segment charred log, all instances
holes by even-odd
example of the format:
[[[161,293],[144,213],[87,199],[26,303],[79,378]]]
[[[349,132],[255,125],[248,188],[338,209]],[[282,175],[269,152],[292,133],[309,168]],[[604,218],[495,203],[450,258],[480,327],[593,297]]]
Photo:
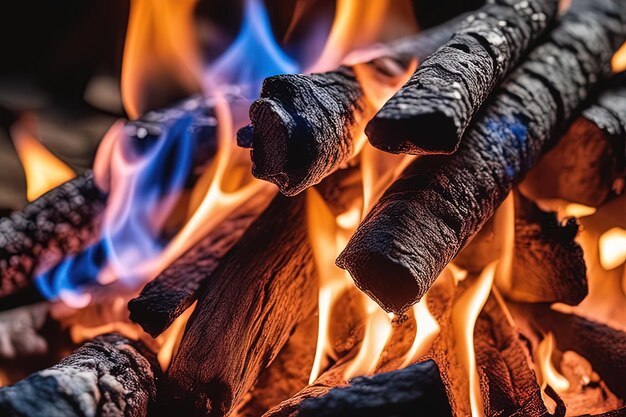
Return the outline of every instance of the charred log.
[[[116,334],[109,334],[98,337],[82,346],[55,366],[36,373],[12,386],[0,388],[0,411],[3,416],[12,417],[32,417],[45,415],[51,417],[136,416],[146,416],[156,400],[156,386],[159,373],[156,357],[139,343],[132,342]]]
[[[599,206],[612,195],[622,193],[626,176],[625,164],[626,160],[626,73],[614,76],[594,103],[583,112],[553,149],[546,154],[535,168],[531,171],[522,185],[524,191],[535,198],[558,198],[591,206]]]
[[[520,193],[515,193],[515,240],[510,282],[509,286],[505,290],[508,298],[519,301],[534,302],[561,302],[572,305],[580,303],[588,293],[585,262],[582,249],[575,239],[579,229],[576,219],[570,217],[563,225],[559,221],[556,213],[543,211]]]
[[[158,276],[144,287],[139,296],[129,302],[130,318],[141,325],[143,329],[154,337],[158,336],[170,326],[176,318],[192,305],[198,297],[202,283],[211,276],[218,267],[222,259],[241,237],[250,225],[266,206],[267,195],[263,194],[252,198],[239,207],[205,237]]]
[[[588,1],[576,0],[560,24],[496,92],[480,117],[467,132],[458,152],[450,157],[434,156],[419,159],[412,163],[390,187],[362,223],[337,261],[340,267],[348,269],[358,286],[389,312],[402,312],[422,297],[442,270],[494,212],[515,184],[519,182],[551,143],[552,138],[562,130],[595,84],[595,80],[608,74],[611,57],[626,37],[624,3],[616,0]]]
[[[0,359],[7,359],[42,354],[46,352],[48,348],[48,343],[40,333],[48,317],[49,307],[48,303],[37,304],[26,306],[11,310],[0,312]]]
[[[450,41],[425,60],[401,90],[388,101],[367,126],[366,132],[372,145],[382,150],[395,153],[424,154],[451,154],[457,150],[466,129],[491,92],[524,55],[530,47],[554,21],[558,7],[558,1],[533,0],[521,2],[517,0],[499,0],[487,4],[469,16]]]
[[[243,128],[238,135],[240,145],[251,144],[252,150],[253,174],[258,178],[275,183],[285,195],[294,195],[319,182],[336,169],[353,154],[354,141],[362,131],[364,122],[372,116],[376,110],[368,100],[357,79],[354,67],[343,66],[334,71],[305,75],[281,75],[268,78],[264,82],[260,98],[250,108],[251,127]],[[389,45],[383,49],[386,56],[374,60],[368,64],[375,71],[395,80],[398,76],[397,67],[402,68],[399,72],[403,73],[411,57],[421,60],[429,55],[449,38],[461,20],[456,19],[441,26]],[[395,64],[383,64],[389,61]]]

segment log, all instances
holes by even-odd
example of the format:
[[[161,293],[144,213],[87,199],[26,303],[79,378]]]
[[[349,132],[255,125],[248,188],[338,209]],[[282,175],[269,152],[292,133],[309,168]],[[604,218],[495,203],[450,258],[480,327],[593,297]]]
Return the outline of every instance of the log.
[[[450,40],[424,61],[405,85],[387,102],[366,127],[366,133],[372,145],[387,152],[416,154],[451,154],[457,150],[466,129],[492,91],[517,64],[527,51],[554,22],[558,8],[558,0],[498,0],[488,3],[469,16]]]
[[[626,333],[617,329],[608,326],[574,314],[567,314],[552,310],[547,306],[539,305],[527,310],[531,312],[531,322],[545,332],[553,332],[558,350],[564,351],[571,350],[576,352],[590,362],[595,372],[599,374],[610,390],[623,400],[626,399],[626,387],[624,383],[624,375],[626,375]]]
[[[0,219],[0,299],[12,295],[31,301],[41,300],[33,289],[33,279],[36,274],[54,265],[67,255],[76,254],[93,241],[98,232],[106,202],[106,195],[97,188],[92,173],[89,171],[48,192],[21,210],[13,213],[8,217]],[[20,302],[7,302],[5,308],[11,308]],[[24,298],[20,294],[27,294]]]
[[[128,305],[131,320],[141,325],[146,332],[155,337],[165,331],[198,297],[202,285],[218,267],[222,259],[241,237],[250,225],[261,213],[269,201],[268,196],[262,193],[245,202],[203,238],[186,253],[144,287],[138,297],[130,301]]]
[[[22,307],[12,310],[0,312],[0,359],[14,359],[18,357],[26,357],[45,354],[48,350],[48,342],[40,333],[46,322],[50,308],[48,303],[42,303]]]
[[[522,190],[534,198],[552,199],[556,198],[597,207],[613,196],[623,192],[626,173],[626,72],[615,76],[604,86],[603,91],[572,125],[555,147],[546,154],[522,184]]]
[[[280,75],[268,78],[264,82],[259,100],[255,101],[250,109],[251,125],[238,132],[238,144],[252,147],[253,176],[277,184],[283,194],[292,196],[319,182],[352,156],[356,140],[363,131],[363,123],[376,112],[376,105],[368,100],[357,78],[354,66],[343,66],[333,71],[304,75]],[[406,71],[409,56],[416,58],[420,61],[429,55],[450,37],[461,20],[456,19],[438,27],[390,44],[383,48],[383,56],[373,60],[366,65],[385,79],[395,80]]]
[[[248,229],[204,286],[196,308],[188,323],[177,354],[169,371],[169,386],[172,398],[172,410],[191,416],[221,416],[229,414],[252,385],[261,371],[270,364],[287,340],[294,326],[314,309],[316,296],[316,281],[312,251],[308,243],[306,224],[303,217],[305,213],[305,195],[289,198],[279,195]]]
[[[415,160],[389,188],[361,224],[337,260],[337,265],[349,271],[358,286],[389,312],[401,313],[422,297],[443,269],[492,215],[508,194],[514,184],[519,182],[551,143],[551,139],[562,130],[595,84],[595,80],[609,74],[609,64],[613,53],[626,37],[625,13],[619,8],[626,8],[626,3],[615,0],[576,0],[560,24],[496,92],[482,113],[467,132],[458,151],[452,156],[431,156]]]
[[[505,288],[501,288],[509,299],[522,302],[560,302],[571,305],[578,305],[588,294],[586,267],[581,246],[575,241],[579,228],[576,218],[569,218],[562,225],[555,212],[544,212],[534,203],[518,192],[515,192],[515,237],[510,280]]]
[[[156,389],[159,370],[155,355],[149,352],[141,343],[130,341],[117,334],[107,334],[96,338],[79,348],[55,366],[38,372],[12,386],[0,388],[0,414],[9,417],[35,417],[44,415],[51,417],[72,417],[121,416],[130,417],[147,416],[157,400]]]
[[[349,386],[332,388],[327,394],[320,397],[308,399],[302,402],[299,411],[296,415],[300,417],[328,417],[351,416],[378,417],[384,415],[391,415],[399,417],[408,417],[416,415],[416,409],[421,415],[440,416],[452,416],[437,364],[430,360],[413,364],[403,369],[379,374],[369,377],[358,377],[351,380]]]

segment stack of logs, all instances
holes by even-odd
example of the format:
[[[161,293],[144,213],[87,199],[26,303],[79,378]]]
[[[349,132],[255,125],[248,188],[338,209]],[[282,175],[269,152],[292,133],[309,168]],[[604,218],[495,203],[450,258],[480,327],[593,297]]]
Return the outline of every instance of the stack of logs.
[[[474,347],[485,415],[564,416],[566,406],[549,386],[544,391],[556,404],[554,414],[548,411],[530,361],[529,343],[511,319],[523,316],[533,329],[555,334],[559,350],[573,350],[589,361],[612,394],[626,401],[623,378],[626,373],[626,333],[605,325],[549,309],[554,302],[576,305],[587,295],[587,276],[575,218],[561,224],[555,213],[543,212],[532,200],[556,198],[599,207],[623,190],[626,134],[626,76],[610,74],[611,57],[626,39],[626,4],[621,0],[573,0],[568,12],[559,17],[557,0],[494,0],[471,14],[386,46],[375,60],[319,74],[275,76],[265,81],[260,98],[250,108],[251,125],[238,132],[238,144],[251,148],[254,176],[276,183],[281,192],[268,204],[263,196],[245,203],[149,284],[129,304],[131,318],[153,337],[162,334],[192,303],[197,302],[170,368],[163,374],[148,346],[113,333],[97,337],[55,365],[0,391],[0,409],[6,416],[136,416],[177,414],[219,416],[409,416],[422,409],[424,415],[471,415],[467,376],[454,353],[453,311],[457,300],[470,296],[481,271],[506,249],[494,232],[498,208],[512,191],[514,202],[514,248],[507,262],[512,275],[488,295],[474,327]],[[373,146],[385,151],[418,155],[378,200],[339,257],[336,265],[348,270],[359,288],[397,318],[377,375],[343,381],[344,371],[358,350],[364,332],[358,310],[348,308],[349,323],[333,337],[337,360],[312,384],[306,383],[315,348],[317,274],[307,232],[305,188],[315,187],[333,213],[341,213],[360,197],[361,182],[355,143],[364,131]],[[34,275],[96,241],[107,196],[88,173],[54,190],[11,217],[0,220],[0,309],[41,301],[33,287]],[[428,293],[426,303],[441,328],[429,351],[404,366],[415,323],[406,311]],[[421,63],[412,78],[380,109],[359,83],[358,74],[364,67],[379,74],[382,89],[416,59]],[[192,110],[201,124],[212,111],[208,101],[175,106],[174,115]],[[468,271],[468,277],[458,285],[447,266],[452,261]],[[23,332],[14,329],[8,342],[18,346]],[[214,143],[215,130],[207,128],[208,143]],[[27,325],[35,329],[42,320],[33,317]]]

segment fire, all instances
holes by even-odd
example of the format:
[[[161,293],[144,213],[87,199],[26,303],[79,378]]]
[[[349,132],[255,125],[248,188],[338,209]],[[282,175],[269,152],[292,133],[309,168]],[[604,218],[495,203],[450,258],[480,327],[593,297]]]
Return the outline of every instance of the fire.
[[[553,355],[555,341],[552,333],[548,333],[536,348],[536,360],[538,364],[538,370],[542,380],[541,387],[545,390],[546,386],[549,385],[559,394],[568,390],[570,385],[568,380],[556,370],[552,361],[552,353]]]
[[[626,43],[614,54],[612,61],[612,69],[614,73],[618,73],[626,70]]]
[[[458,356],[467,374],[469,383],[469,392],[470,404],[472,416],[481,416],[483,413],[483,403],[479,383],[479,378],[476,363],[474,347],[474,328],[478,316],[489,296],[494,279],[497,263],[495,262],[486,267],[480,275],[458,298],[453,306],[452,315],[452,326],[454,337],[457,343],[456,350]]]
[[[600,263],[605,270],[610,270],[618,267],[626,262],[626,230],[616,227],[607,231],[601,235],[599,241]]]
[[[412,307],[416,323],[417,329],[413,343],[406,355],[401,367],[409,365],[425,355],[432,345],[432,343],[440,331],[440,327],[437,321],[430,312],[427,305],[427,301],[428,293],[421,300]]]
[[[132,0],[124,49],[121,84],[122,98],[127,114],[133,119],[157,105],[163,105],[174,97],[199,91],[200,83],[200,59],[195,39],[193,15],[197,0]]]
[[[22,163],[26,177],[27,189],[27,197],[28,201],[33,201],[50,190],[74,178],[76,174],[73,170],[49,151],[34,135],[34,121],[26,115],[11,128],[11,136],[19,158]]]

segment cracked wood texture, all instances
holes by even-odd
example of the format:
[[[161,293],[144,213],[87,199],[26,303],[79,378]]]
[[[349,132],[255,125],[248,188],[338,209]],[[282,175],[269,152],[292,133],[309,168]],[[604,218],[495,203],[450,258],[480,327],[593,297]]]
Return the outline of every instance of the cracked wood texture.
[[[303,75],[280,75],[268,78],[264,82],[259,100],[255,101],[250,108],[251,124],[238,132],[238,144],[251,148],[253,176],[276,184],[284,195],[294,195],[315,184],[334,171],[352,155],[356,138],[362,133],[365,121],[372,117],[376,110],[359,84],[354,66],[342,66],[333,71]],[[455,19],[440,26],[380,48],[379,57],[366,64],[386,82],[397,82],[398,77],[403,76],[411,57],[421,61],[449,39],[461,20]]]
[[[608,199],[623,192],[626,176],[626,72],[615,76],[603,87],[603,91],[572,125],[555,147],[546,154],[522,184],[523,190],[534,198],[557,198],[595,207],[599,206]]]
[[[106,203],[106,195],[99,190],[94,182],[93,174],[89,171],[50,191],[20,210],[0,220],[0,297],[5,297],[28,291],[36,274],[56,264],[65,256],[78,253],[96,238]]]
[[[514,250],[510,272],[511,275],[509,285],[503,288],[507,298],[522,302],[560,302],[571,305],[576,305],[582,301],[588,293],[586,270],[582,247],[575,241],[580,226],[575,218],[570,218],[561,224],[555,212],[544,212],[534,203],[518,192],[515,192],[515,227]]]
[[[367,125],[366,133],[372,145],[382,150],[395,153],[424,154],[450,154],[456,151],[466,129],[489,95],[554,21],[558,7],[558,0],[494,0],[469,16],[450,40],[424,61],[406,84],[383,107]]]
[[[560,23],[512,74],[505,84],[499,87],[479,117],[467,131],[458,151],[449,157],[437,155],[420,158],[413,162],[389,188],[361,224],[337,260],[337,265],[349,271],[358,286],[389,312],[400,313],[421,299],[444,268],[492,215],[508,194],[512,187],[520,181],[564,128],[600,78],[610,75],[610,58],[626,38],[626,2],[615,0],[576,0]]]
[[[198,297],[202,283],[208,279],[218,267],[221,261],[227,253],[239,240],[250,225],[267,206],[270,196],[265,193],[259,193],[240,206],[188,251],[144,287],[138,297],[129,302],[130,319],[141,325],[143,329],[154,337],[158,336],[170,326],[178,316],[191,306]]]
[[[147,416],[157,400],[157,380],[160,371],[154,355],[138,342],[132,342],[117,334],[106,334],[86,343],[53,367],[37,372],[14,385],[0,388],[0,414],[7,417],[100,417],[134,417]]]
[[[248,229],[204,286],[194,312],[189,321],[179,348],[169,372],[169,385],[172,395],[172,410],[184,410],[186,416],[227,416],[252,385],[262,370],[269,365],[287,340],[294,326],[311,312],[315,305],[315,292],[317,285],[312,252],[308,240],[305,216],[305,194],[291,199],[280,194]]]

